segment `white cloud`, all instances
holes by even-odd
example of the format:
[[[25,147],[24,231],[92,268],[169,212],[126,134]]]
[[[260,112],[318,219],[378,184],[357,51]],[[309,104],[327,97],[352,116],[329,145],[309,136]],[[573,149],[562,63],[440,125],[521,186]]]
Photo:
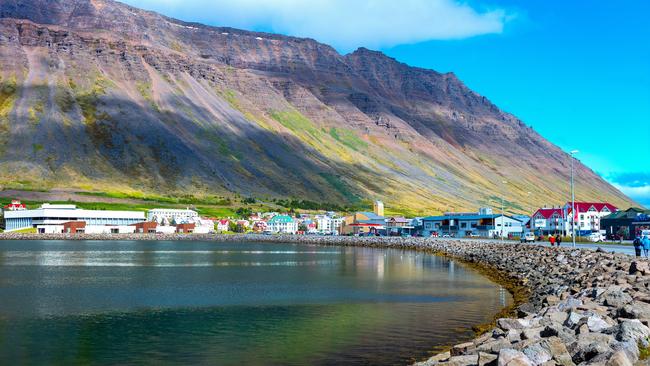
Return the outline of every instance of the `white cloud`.
[[[132,5],[158,11],[168,16],[215,25],[247,29],[261,29],[301,37],[309,37],[331,45],[344,52],[349,51],[361,46],[375,48],[432,40],[460,39],[483,34],[502,33],[505,22],[513,16],[502,9],[478,10],[464,3],[452,0],[245,0],[125,0]]]
[[[616,183],[612,184],[622,192],[632,199],[650,209],[650,185],[640,186],[629,186],[623,185]]]

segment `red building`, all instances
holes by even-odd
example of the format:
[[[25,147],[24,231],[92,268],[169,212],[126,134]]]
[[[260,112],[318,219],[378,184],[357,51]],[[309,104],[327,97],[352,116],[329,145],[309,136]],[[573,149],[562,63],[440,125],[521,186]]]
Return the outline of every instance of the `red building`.
[[[83,233],[85,232],[86,222],[84,221],[70,221],[62,224],[63,226],[63,233],[68,233],[72,234],[79,233]]]
[[[150,222],[146,222],[135,223],[137,224],[133,224],[130,226],[135,226],[135,232],[138,233],[156,233],[156,229],[158,224],[154,221]]]
[[[177,224],[176,227],[176,232],[179,233],[191,233],[194,231],[195,225],[194,223],[185,223],[183,224]]]

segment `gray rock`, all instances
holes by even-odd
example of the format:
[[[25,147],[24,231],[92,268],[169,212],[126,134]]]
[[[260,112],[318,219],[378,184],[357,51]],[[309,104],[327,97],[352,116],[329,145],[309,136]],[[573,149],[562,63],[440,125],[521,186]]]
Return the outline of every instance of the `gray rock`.
[[[572,344],[568,348],[569,352],[573,355],[572,358],[575,363],[588,362],[600,355],[611,353],[611,349],[609,346],[615,339],[610,335],[598,333],[579,334],[577,341]]]
[[[648,339],[650,336],[650,328],[641,323],[638,319],[623,320],[618,326],[618,331],[616,334],[616,339],[623,342],[630,341],[644,344],[644,346],[648,346]]]
[[[601,297],[603,301],[603,304],[612,307],[620,308],[632,301],[632,297],[628,294],[619,286],[612,286],[605,291]]]
[[[627,355],[624,351],[617,351],[612,354],[608,360],[606,364],[606,366],[633,366],[633,364],[629,359]]]
[[[558,304],[557,306],[559,310],[564,311],[574,309],[582,305],[582,301],[581,300],[571,297],[559,303]]]
[[[587,323],[586,323],[588,327],[591,332],[600,332],[605,329],[610,327],[610,325],[598,315],[592,315],[587,318]]]
[[[635,341],[626,341],[622,342],[617,342],[612,345],[612,349],[615,351],[621,351],[621,350],[625,352],[629,360],[634,363],[639,359],[640,353],[638,345]]]
[[[541,344],[538,343],[525,347],[522,351],[530,360],[534,365],[540,365],[551,360],[552,360],[552,356],[549,350],[544,348]]]
[[[497,362],[497,366],[507,366],[505,365],[514,366],[531,366],[533,365],[530,359],[523,353],[519,351],[512,349],[506,349],[508,348],[500,350]]]
[[[635,300],[624,306],[619,312],[619,317],[630,318],[634,318],[638,319],[647,324],[650,319],[650,304],[640,301]]]
[[[478,357],[478,366],[496,366],[497,362],[498,356],[493,354],[483,352],[479,352]]]
[[[507,348],[511,348],[511,343],[506,340],[507,339],[501,338],[496,340],[487,342],[478,346],[477,349],[479,351],[491,353],[499,353],[501,349]]]
[[[543,340],[540,344],[543,348],[547,349],[551,355],[553,360],[559,365],[568,366],[573,366],[574,364],[570,355],[564,343],[560,338],[556,337],[552,337]]]
[[[542,331],[546,328],[544,327],[537,327],[533,328],[529,328],[525,329],[521,332],[521,339],[530,340],[538,340],[542,338],[541,335]]]
[[[568,315],[565,320],[564,325],[570,328],[573,328],[577,326],[584,317],[584,315],[571,311]]]
[[[468,342],[464,343],[453,346],[450,352],[451,356],[467,355],[475,351],[476,351],[476,346],[474,342]]]
[[[478,355],[463,355],[461,356],[452,356],[446,363],[446,365],[455,366],[470,366],[477,365],[478,363]]]
[[[519,329],[523,329],[530,326],[531,321],[526,319],[501,318],[497,320],[497,325],[504,330]]]

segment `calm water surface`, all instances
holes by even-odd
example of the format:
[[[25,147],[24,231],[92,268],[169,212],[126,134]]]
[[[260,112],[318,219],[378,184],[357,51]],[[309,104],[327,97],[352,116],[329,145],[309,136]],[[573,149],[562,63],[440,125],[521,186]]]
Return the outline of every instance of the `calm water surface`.
[[[487,321],[513,299],[504,289],[454,261],[426,254],[395,250],[306,246],[286,244],[223,244],[210,242],[52,241],[0,241],[0,364],[94,364],[98,365],[149,364],[277,365],[402,364],[425,357],[436,348],[472,337],[471,326]]]

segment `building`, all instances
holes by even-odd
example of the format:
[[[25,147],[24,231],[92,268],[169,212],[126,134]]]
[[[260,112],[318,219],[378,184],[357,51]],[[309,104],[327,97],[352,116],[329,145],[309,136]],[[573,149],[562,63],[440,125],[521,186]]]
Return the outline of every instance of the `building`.
[[[563,208],[564,215],[567,219],[566,226],[566,235],[571,235],[572,229],[571,225],[575,221],[575,228],[577,235],[583,236],[588,235],[593,232],[597,232],[601,230],[600,222],[601,218],[609,215],[619,210],[617,207],[608,203],[596,202],[575,202],[575,216],[572,212],[572,202],[567,202]]]
[[[193,223],[183,223],[175,225],[176,229],[176,233],[193,233],[195,229],[195,224]]]
[[[194,223],[199,220],[199,216],[197,212],[193,210],[187,209],[177,209],[161,208],[157,208],[148,211],[147,217],[147,221],[155,221],[160,224],[169,225],[173,225],[183,223]]]
[[[3,207],[3,210],[6,211],[15,211],[26,210],[26,205],[21,203],[21,201],[19,200],[12,200],[11,203]]]
[[[641,233],[642,230],[650,230],[650,210],[646,210],[632,207],[624,211],[618,211],[603,217],[600,220],[600,228],[606,232],[607,237],[613,239],[618,238],[631,240]]]
[[[449,236],[458,238],[474,236],[489,237],[506,237],[519,236],[523,233],[524,229],[521,221],[511,216],[498,214],[450,214],[439,216],[433,216],[422,218],[423,227],[422,232],[423,236]]]
[[[4,216],[6,227],[6,231],[10,231],[54,225],[62,225],[67,222],[74,221],[81,221],[85,222],[87,226],[126,226],[144,221],[145,217],[144,212],[136,211],[87,210],[78,208],[74,205],[63,204],[61,205],[44,203],[39,209],[25,210],[4,211]]]
[[[378,216],[384,216],[384,205],[382,201],[375,201],[373,205],[373,213]]]
[[[530,230],[538,235],[545,235],[563,233],[566,229],[564,212],[562,208],[539,208],[532,216],[530,220]]]
[[[341,235],[357,235],[380,234],[385,232],[385,218],[376,214],[373,212],[358,212],[356,213],[345,217],[342,222],[339,230]]]
[[[262,220],[258,220],[253,222],[252,227],[253,232],[257,233],[261,233],[262,232],[267,231],[267,222]]]
[[[156,230],[158,226],[158,223],[154,221],[145,221],[138,223],[130,225],[135,227],[135,233],[156,233]]]
[[[403,217],[392,217],[385,219],[385,228],[388,236],[399,236],[407,234],[412,236],[414,227],[411,219],[407,219]]]
[[[276,215],[271,218],[267,223],[267,230],[274,233],[278,233],[295,234],[298,230],[298,224],[296,220],[288,215]]]
[[[229,231],[229,227],[230,221],[226,219],[221,219],[217,221],[217,231],[220,232],[225,232]]]

